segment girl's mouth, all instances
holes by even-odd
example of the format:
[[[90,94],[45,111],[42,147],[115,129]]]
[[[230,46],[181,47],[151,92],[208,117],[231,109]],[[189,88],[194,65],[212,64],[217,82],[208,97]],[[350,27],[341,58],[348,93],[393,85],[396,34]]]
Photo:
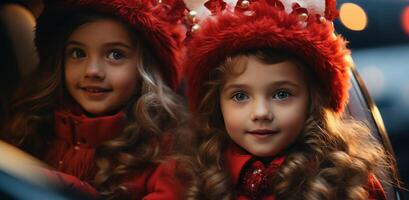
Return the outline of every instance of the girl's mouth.
[[[91,99],[96,100],[100,100],[105,98],[112,90],[112,89],[101,87],[90,86],[86,86],[84,87],[80,87],[80,90],[83,91],[86,96]]]
[[[278,130],[264,129],[255,129],[253,130],[247,131],[248,133],[258,135],[270,135],[275,134],[279,132]]]
[[[111,91],[110,89],[98,87],[82,87],[80,88],[86,92],[93,93],[102,93]]]

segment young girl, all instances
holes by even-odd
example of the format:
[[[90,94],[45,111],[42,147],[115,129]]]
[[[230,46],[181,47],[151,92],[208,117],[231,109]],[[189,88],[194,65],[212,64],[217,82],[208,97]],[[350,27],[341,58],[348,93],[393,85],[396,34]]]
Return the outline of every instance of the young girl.
[[[179,126],[184,120],[184,110],[179,99],[172,91],[177,86],[183,33],[178,27],[178,18],[175,13],[183,2],[171,1],[166,4],[154,1],[118,1],[98,0],[76,1],[64,0],[47,4],[44,11],[38,20],[35,40],[40,59],[38,71],[18,92],[11,108],[11,115],[3,136],[11,143],[34,155],[53,167],[56,171],[43,171],[51,178],[97,197],[123,199],[181,199],[183,185],[173,177],[176,166],[174,161],[167,159],[172,150],[172,145]],[[170,11],[174,17],[169,19]]]
[[[365,126],[352,119],[342,119],[341,115],[347,100],[349,81],[349,53],[342,38],[335,36],[331,20],[335,17],[335,1],[303,1],[277,0],[239,1],[231,7],[226,2],[210,0],[205,5],[213,15],[195,25],[188,46],[186,65],[189,104],[197,122],[202,141],[196,157],[196,172],[198,176],[188,191],[188,199],[386,199],[385,194],[378,179],[385,177],[385,170],[392,165],[383,149]]]

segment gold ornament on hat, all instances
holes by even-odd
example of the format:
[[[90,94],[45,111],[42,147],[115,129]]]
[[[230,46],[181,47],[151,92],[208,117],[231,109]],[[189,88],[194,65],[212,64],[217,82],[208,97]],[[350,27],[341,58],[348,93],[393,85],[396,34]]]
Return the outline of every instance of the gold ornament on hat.
[[[301,21],[307,21],[308,19],[308,14],[306,13],[302,13],[298,15],[298,19]]]
[[[243,14],[250,17],[251,16],[252,16],[256,13],[254,11],[248,10],[249,11],[244,11]]]
[[[193,23],[196,21],[197,12],[193,10],[189,12],[187,16],[188,20]]]
[[[200,25],[196,24],[194,24],[191,28],[191,32],[193,32],[193,33],[198,31],[200,29]]]
[[[243,0],[240,5],[241,8],[243,9],[247,9],[249,6],[250,2],[247,0]]]
[[[322,16],[320,16],[319,19],[320,23],[325,23],[326,22],[326,18]]]

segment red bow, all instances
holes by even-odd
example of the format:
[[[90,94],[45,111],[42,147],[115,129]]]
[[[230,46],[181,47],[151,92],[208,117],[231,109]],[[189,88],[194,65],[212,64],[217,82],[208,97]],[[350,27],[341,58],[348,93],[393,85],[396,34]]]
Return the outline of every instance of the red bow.
[[[241,184],[239,189],[244,195],[248,196],[251,200],[259,199],[264,196],[272,193],[272,180],[276,172],[280,165],[273,161],[269,163],[267,167],[260,161],[255,161],[249,166],[248,166],[246,170],[241,179]]]

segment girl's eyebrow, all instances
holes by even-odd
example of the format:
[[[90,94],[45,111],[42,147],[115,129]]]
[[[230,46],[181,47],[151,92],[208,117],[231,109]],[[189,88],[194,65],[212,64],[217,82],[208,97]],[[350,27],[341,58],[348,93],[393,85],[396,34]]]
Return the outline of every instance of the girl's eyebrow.
[[[243,89],[243,88],[245,89],[249,87],[247,84],[227,84],[226,87],[225,86],[223,90],[228,91],[226,90],[237,89]]]
[[[112,42],[106,43],[103,45],[104,47],[115,46],[121,46],[128,49],[133,49],[133,47],[123,42],[117,41],[119,42]]]
[[[126,43],[118,41],[119,42],[110,42],[103,44],[104,47],[117,46],[121,46],[128,49],[132,49],[132,47],[131,46],[126,44]],[[86,45],[78,41],[73,40],[69,40],[67,46],[70,45],[84,46]]]
[[[84,44],[78,41],[73,40],[69,40],[67,44],[67,46],[70,45],[85,46]]]
[[[284,80],[280,81],[276,81],[272,83],[271,82],[271,86],[278,86],[289,85],[294,87],[298,87],[296,88],[300,87],[300,85],[292,81],[287,80]]]
[[[280,87],[288,85],[297,88],[301,87],[300,85],[294,82],[287,80],[283,80],[281,81],[275,81],[269,84],[269,87]],[[233,89],[246,89],[250,87],[249,85],[240,83],[234,83],[232,84],[227,84],[226,87],[223,88],[223,91],[225,91]]]

